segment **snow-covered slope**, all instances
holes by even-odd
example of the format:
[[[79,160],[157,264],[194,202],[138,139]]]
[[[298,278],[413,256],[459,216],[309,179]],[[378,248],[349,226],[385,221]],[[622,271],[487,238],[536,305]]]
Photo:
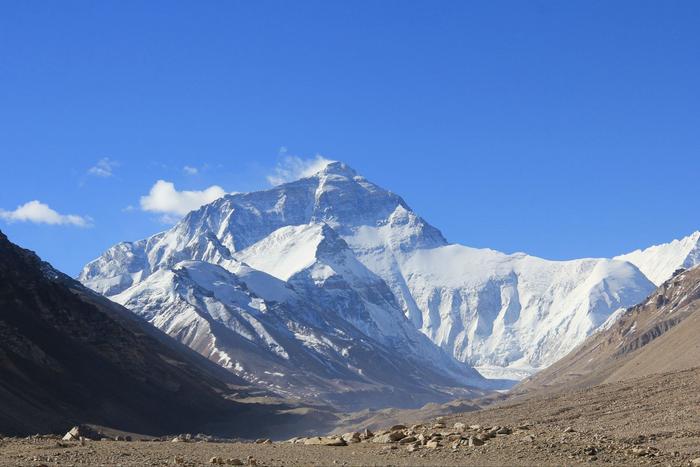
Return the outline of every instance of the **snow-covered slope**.
[[[119,244],[85,267],[79,279],[89,287],[127,303],[125,298],[138,289],[139,305],[129,305],[137,312],[147,309],[154,284],[141,285],[157,272],[172,269],[183,261],[197,261],[219,265],[236,276],[240,265],[279,281],[307,306],[296,307],[289,313],[301,313],[301,309],[316,309],[331,313],[377,345],[401,348],[401,360],[423,354],[440,363],[436,366],[445,378],[455,380],[455,362],[436,353],[436,345],[463,363],[460,372],[476,383],[469,365],[478,365],[488,376],[521,378],[563,356],[617,310],[640,302],[654,287],[636,267],[627,262],[598,259],[556,262],[519,254],[512,255],[448,244],[440,232],[417,215],[400,197],[366,180],[345,164],[335,162],[313,176],[258,192],[228,195],[189,214],[171,229],[139,242]],[[274,301],[262,285],[255,295],[267,303]],[[321,325],[319,332],[330,332]]]
[[[570,261],[549,261],[523,254],[507,255],[492,250],[467,248],[458,244],[416,251],[401,260],[400,267],[419,308],[425,311],[418,327],[442,347],[451,349],[458,359],[469,362],[487,376],[509,377],[517,379],[549,365],[568,352],[607,319],[614,310],[637,303],[647,295],[654,286],[630,263],[601,259],[586,259]]]
[[[428,402],[478,394],[473,386],[485,384],[479,374],[441,350],[406,320],[386,284],[356,260],[344,241],[327,224],[311,224],[303,226],[284,227],[239,254],[259,268],[254,269],[230,256],[220,259],[217,264],[204,261],[182,261],[171,267],[158,269],[143,280],[111,298],[127,307],[170,335],[245,379],[287,397],[319,398],[348,409],[356,409],[373,405],[418,406]],[[280,262],[267,262],[270,256],[279,258]],[[263,269],[276,274],[281,278],[270,276]]]
[[[658,286],[670,278],[677,269],[688,269],[700,263],[700,231],[697,231],[687,237],[664,244],[652,246],[643,250],[639,250],[615,257],[616,259],[628,261],[634,264],[653,282]]]

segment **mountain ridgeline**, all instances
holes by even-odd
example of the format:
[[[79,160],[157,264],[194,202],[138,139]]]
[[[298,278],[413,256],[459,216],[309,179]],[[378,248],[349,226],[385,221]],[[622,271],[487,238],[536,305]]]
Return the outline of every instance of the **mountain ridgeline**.
[[[556,362],[586,339],[615,313],[644,301],[666,271],[698,263],[697,235],[678,244],[613,259],[550,261],[521,253],[509,254],[448,243],[442,234],[413,211],[402,198],[370,182],[343,163],[332,162],[315,175],[262,191],[227,195],[188,214],[172,228],[143,240],[117,244],[85,267],[78,278],[83,284],[123,305],[158,328],[249,383],[258,385],[283,396],[319,399],[346,409],[380,406],[415,407],[427,402],[474,396],[502,386],[498,379],[520,380]],[[667,260],[663,269],[654,269],[652,280],[645,275],[651,256],[662,254]]]

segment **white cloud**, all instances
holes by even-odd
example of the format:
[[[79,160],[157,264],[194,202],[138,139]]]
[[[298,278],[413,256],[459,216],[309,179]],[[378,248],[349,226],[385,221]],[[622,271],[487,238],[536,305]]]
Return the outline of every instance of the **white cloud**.
[[[167,216],[167,223],[173,220],[173,215],[184,215],[193,210],[197,209],[203,205],[211,202],[227,194],[221,187],[215,185],[200,191],[178,191],[173,183],[162,180],[158,180],[151,188],[149,194],[140,198],[140,203],[141,209],[145,211],[161,213]]]
[[[320,155],[308,159],[304,159],[297,156],[286,154],[286,148],[282,147],[280,151],[282,158],[275,168],[273,174],[267,176],[268,182],[274,186],[278,185],[310,176],[320,171],[333,161],[325,158]]]
[[[187,165],[183,167],[183,171],[188,175],[196,175],[199,173],[199,169],[195,167],[187,166]]]
[[[107,157],[101,159],[92,167],[88,170],[88,174],[100,177],[107,178],[112,176],[114,168],[118,166],[118,162],[112,160]]]
[[[37,200],[33,200],[19,206],[13,211],[7,211],[0,209],[0,218],[12,222],[30,222],[39,224],[60,225],[71,225],[81,227],[87,227],[91,225],[90,218],[76,215],[67,215],[61,214],[51,208],[47,205]]]

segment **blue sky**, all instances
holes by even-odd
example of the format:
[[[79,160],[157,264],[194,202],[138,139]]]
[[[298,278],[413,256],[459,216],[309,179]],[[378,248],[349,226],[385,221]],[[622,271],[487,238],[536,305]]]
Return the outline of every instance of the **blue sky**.
[[[71,274],[117,241],[138,239],[161,230],[179,214],[143,210],[139,200],[160,180],[173,183],[176,190],[248,191],[269,186],[268,177],[292,155],[310,161],[317,154],[347,163],[371,180],[402,195],[412,207],[454,242],[512,252],[523,251],[553,259],[612,255],[686,235],[699,228],[698,200],[700,196],[700,3],[695,1],[440,2],[378,1],[45,2],[5,1],[0,11],[0,230]],[[15,209],[35,199],[41,203]]]

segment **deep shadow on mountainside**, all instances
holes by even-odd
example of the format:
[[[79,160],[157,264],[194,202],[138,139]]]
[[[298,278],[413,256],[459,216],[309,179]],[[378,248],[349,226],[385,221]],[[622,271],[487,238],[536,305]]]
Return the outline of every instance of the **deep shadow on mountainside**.
[[[257,389],[168,337],[124,308],[93,292],[50,266],[32,252],[15,245],[0,231],[0,433],[7,435],[62,432],[76,424],[86,423],[146,434],[201,432],[223,436],[255,437],[263,435],[277,437],[305,431],[307,421],[318,430],[333,417],[322,410],[297,407],[268,398],[266,393]],[[255,403],[243,403],[234,399],[255,398]]]

